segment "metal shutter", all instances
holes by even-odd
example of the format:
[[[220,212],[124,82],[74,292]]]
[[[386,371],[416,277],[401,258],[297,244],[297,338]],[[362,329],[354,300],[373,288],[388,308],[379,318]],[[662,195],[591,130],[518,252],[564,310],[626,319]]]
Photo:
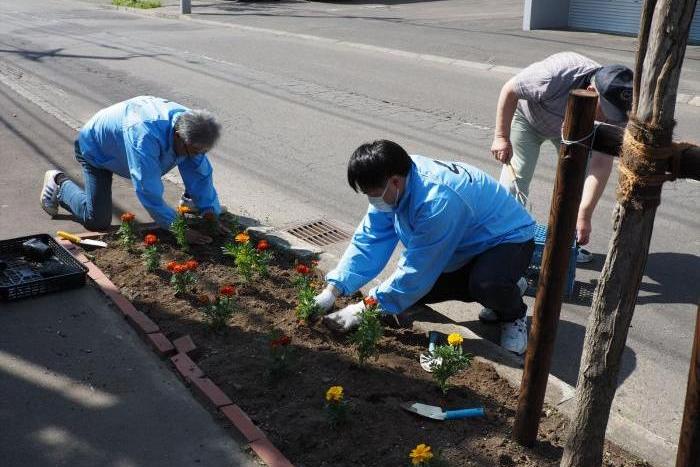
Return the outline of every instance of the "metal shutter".
[[[569,28],[576,29],[609,32],[633,35],[638,35],[641,8],[643,4],[643,0],[571,0],[569,15]],[[700,43],[700,5],[698,5],[691,25],[689,39],[691,43]]]

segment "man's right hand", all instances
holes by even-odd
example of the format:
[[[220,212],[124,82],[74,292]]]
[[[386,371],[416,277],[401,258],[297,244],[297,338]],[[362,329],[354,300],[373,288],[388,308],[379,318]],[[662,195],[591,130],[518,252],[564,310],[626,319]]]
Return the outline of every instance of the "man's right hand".
[[[495,136],[492,144],[491,151],[492,155],[499,161],[504,164],[509,163],[512,157],[513,152],[512,145],[509,139],[501,136]]]
[[[207,244],[212,242],[212,238],[197,231],[190,228],[188,228],[185,233],[186,239],[188,243],[196,245],[202,245]]]

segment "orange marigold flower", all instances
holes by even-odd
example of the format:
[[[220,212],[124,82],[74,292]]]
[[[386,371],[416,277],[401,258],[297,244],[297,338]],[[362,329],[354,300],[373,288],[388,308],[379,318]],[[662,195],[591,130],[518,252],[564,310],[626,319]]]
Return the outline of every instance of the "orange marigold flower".
[[[173,268],[173,272],[177,274],[180,274],[185,272],[189,270],[186,264],[175,264]]]
[[[121,215],[121,221],[124,222],[131,222],[135,219],[135,215],[133,213],[129,212],[126,212]]]
[[[234,295],[236,290],[234,286],[230,285],[226,285],[221,287],[219,293],[224,296],[230,297]]]
[[[204,305],[208,305],[212,302],[211,301],[210,297],[206,294],[202,293],[197,296],[197,300],[199,304]]]
[[[175,268],[179,263],[176,262],[178,261],[169,261],[166,265],[166,269],[169,271],[173,272]]]
[[[371,296],[368,296],[363,299],[363,300],[365,307],[369,308],[377,305],[378,303],[377,299],[376,298]]]
[[[272,348],[276,348],[282,346],[286,346],[290,344],[291,342],[291,337],[284,335],[276,339],[274,339],[270,341],[270,345]]]
[[[261,240],[257,242],[256,249],[259,251],[264,251],[269,249],[270,247],[270,245],[268,241],[264,239]]]
[[[308,275],[311,271],[309,267],[307,265],[303,264],[298,264],[296,267],[297,274],[298,273],[302,275]]]
[[[238,234],[234,238],[237,243],[246,243],[250,240],[250,236],[246,233],[243,232]]]
[[[150,246],[155,245],[158,241],[158,237],[154,234],[147,234],[144,239],[144,244],[148,246]]]
[[[190,260],[188,260],[184,265],[186,268],[186,270],[196,270],[199,265],[199,264],[196,260],[192,259]]]
[[[182,205],[176,208],[178,214],[183,215],[188,213],[192,211],[191,210],[189,207]]]

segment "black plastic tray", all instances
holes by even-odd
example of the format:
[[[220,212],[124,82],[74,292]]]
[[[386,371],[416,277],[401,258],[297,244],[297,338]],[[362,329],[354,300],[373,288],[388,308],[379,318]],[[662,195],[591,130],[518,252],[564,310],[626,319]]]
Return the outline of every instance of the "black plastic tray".
[[[76,259],[49,234],[37,234],[12,239],[0,240],[0,259],[8,265],[0,272],[0,300],[6,301],[84,286],[86,280],[87,268]],[[22,243],[33,238],[40,240],[49,246],[53,255],[66,269],[65,273],[49,277],[44,277],[38,273],[38,263],[25,258],[22,251]]]

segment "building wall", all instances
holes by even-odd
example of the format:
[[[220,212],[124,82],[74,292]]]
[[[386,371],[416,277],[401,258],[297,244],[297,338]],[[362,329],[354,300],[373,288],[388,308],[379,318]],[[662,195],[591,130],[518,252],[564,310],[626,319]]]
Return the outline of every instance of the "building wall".
[[[567,28],[569,15],[570,4],[570,0],[525,0],[524,4],[523,25],[523,30],[527,31],[537,29],[560,28]]]

